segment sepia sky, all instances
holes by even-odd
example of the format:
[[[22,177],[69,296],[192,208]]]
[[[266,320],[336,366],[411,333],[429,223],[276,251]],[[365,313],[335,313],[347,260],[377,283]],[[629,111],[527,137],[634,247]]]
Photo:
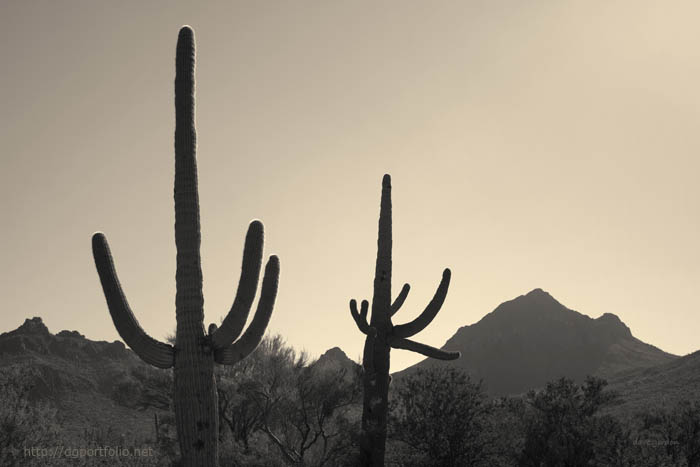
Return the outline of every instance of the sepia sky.
[[[74,328],[93,340],[117,340],[91,256],[90,237],[97,230],[107,234],[124,290],[140,323],[152,335],[161,339],[175,327],[175,262],[173,193],[174,59],[178,28],[185,23],[195,28],[197,44],[197,128],[206,324],[219,321],[231,305],[237,285],[245,231],[251,219],[261,218],[266,228],[265,254],[279,254],[282,270],[278,302],[269,328],[315,357],[336,345],[358,359],[364,341],[349,315],[348,300],[371,298],[382,174],[392,174],[394,210],[394,294],[408,281],[412,291],[395,321],[402,324],[416,316],[431,299],[445,266],[453,269],[452,283],[442,312],[415,340],[440,347],[462,325],[472,324],[501,303],[540,286],[569,307],[596,318],[606,312],[618,314],[638,338],[679,355],[700,349],[700,182],[700,30],[697,26],[700,8],[696,1],[601,0],[597,1],[288,1],[244,2],[4,0],[0,7],[0,139],[2,143],[0,179],[2,332],[17,328],[26,317],[41,316],[52,332]],[[399,370],[423,358],[397,349],[392,354],[392,370]]]

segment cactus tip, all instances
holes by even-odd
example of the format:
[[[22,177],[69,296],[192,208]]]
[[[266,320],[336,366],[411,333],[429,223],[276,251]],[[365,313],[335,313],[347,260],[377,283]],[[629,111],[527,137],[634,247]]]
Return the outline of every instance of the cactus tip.
[[[97,231],[99,232],[95,232],[92,236],[92,245],[93,251],[98,248],[101,247],[107,243],[105,234],[104,233]]]
[[[391,178],[390,174],[386,174],[383,176],[382,185],[383,187],[387,188],[391,188]]]
[[[257,232],[258,231],[262,233],[264,231],[264,227],[263,223],[259,220],[255,219],[250,222],[249,226],[249,230]]]
[[[194,63],[194,53],[195,45],[194,31],[191,27],[187,26],[183,26],[180,30],[178,35],[177,48],[176,58],[182,56],[183,58],[191,56],[192,63]]]
[[[183,25],[180,30],[179,33],[179,39],[187,37],[188,38],[193,36],[194,35],[194,31],[192,27],[188,25]]]

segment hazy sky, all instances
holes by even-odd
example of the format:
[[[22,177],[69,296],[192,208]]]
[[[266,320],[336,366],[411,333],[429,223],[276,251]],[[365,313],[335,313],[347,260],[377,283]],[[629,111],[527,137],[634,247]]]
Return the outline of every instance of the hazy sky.
[[[253,217],[264,221],[267,254],[279,254],[282,269],[279,295],[270,328],[315,357],[334,345],[359,358],[364,340],[348,313],[349,298],[371,298],[382,174],[392,173],[394,209],[394,290],[409,281],[413,290],[395,321],[402,324],[421,311],[435,292],[444,266],[453,269],[452,285],[441,313],[415,340],[440,347],[461,326],[474,323],[500,303],[540,286],[567,306],[594,317],[615,312],[639,338],[675,354],[699,350],[700,218],[700,28],[700,5],[694,1],[497,1],[421,2],[297,1],[293,2],[71,1],[2,1],[0,8],[0,99],[2,254],[0,332],[16,328],[26,317],[41,316],[52,332],[74,328],[92,339],[116,340],[91,254],[90,237],[97,230],[107,233],[124,290],[141,325],[159,339],[175,329],[173,90],[175,45],[179,26],[190,23],[196,31],[198,152],[206,323],[217,322],[227,312],[235,294],[246,227]],[[392,353],[392,370],[399,370],[423,357],[399,349]]]

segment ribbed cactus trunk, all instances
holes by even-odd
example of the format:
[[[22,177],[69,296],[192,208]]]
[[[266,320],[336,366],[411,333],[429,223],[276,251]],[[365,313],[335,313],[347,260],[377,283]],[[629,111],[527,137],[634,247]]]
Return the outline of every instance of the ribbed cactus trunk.
[[[232,365],[249,355],[261,341],[273,310],[278,286],[279,262],[276,256],[271,256],[266,266],[256,313],[247,329],[243,332],[257,289],[263,254],[264,232],[262,223],[256,220],[250,223],[245,242],[240,280],[234,303],[219,328],[212,323],[206,334],[204,329],[203,284],[200,251],[201,244],[197,179],[194,84],[195,58],[194,32],[187,26],[180,30],[177,44],[175,90],[176,123],[175,136],[175,236],[177,252],[176,287],[176,347],[152,339],[141,327],[132,312],[121,288],[106,238],[99,232],[93,235],[92,243],[95,262],[113,322],[121,337],[142,360],[159,368],[174,368],[174,404],[177,431],[183,467],[214,467],[218,465],[218,406],[213,363]]]
[[[213,351],[204,333],[203,283],[200,254],[201,242],[196,159],[195,99],[195,53],[193,31],[189,28],[182,28],[179,35],[176,54],[175,103],[176,115],[175,142],[175,239],[177,251],[176,272],[176,346],[178,353],[174,368],[174,405],[180,449],[185,465],[208,466],[216,465],[218,457],[218,412],[217,393],[215,384]]]
[[[355,299],[350,301],[351,314],[361,332],[366,335],[363,357],[364,379],[364,391],[362,425],[360,444],[360,465],[377,467],[384,466],[387,432],[388,398],[390,379],[390,352],[392,347],[414,351],[436,359],[451,360],[459,357],[459,352],[449,352],[412,341],[406,338],[416,334],[426,327],[434,318],[440,309],[446,296],[451,275],[449,269],[444,270],[442,280],[433,298],[424,311],[415,319],[407,324],[394,326],[391,318],[402,306],[411,287],[406,283],[393,303],[391,297],[392,263],[392,222],[391,179],[389,175],[385,175],[383,179],[378,233],[377,256],[375,272],[371,320],[367,322],[369,304],[366,300],[362,302],[359,312]]]
[[[392,265],[392,249],[391,182],[389,177],[385,176],[383,181],[378,232],[378,243],[370,326],[376,330],[376,336],[367,335],[364,351],[364,391],[361,448],[362,465],[380,466],[384,464],[387,425],[390,360],[391,348],[387,340],[392,327],[390,318]]]

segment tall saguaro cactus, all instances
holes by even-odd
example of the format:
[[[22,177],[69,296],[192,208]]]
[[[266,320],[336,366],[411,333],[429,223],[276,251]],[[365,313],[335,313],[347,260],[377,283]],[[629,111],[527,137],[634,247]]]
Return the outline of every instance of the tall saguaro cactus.
[[[176,55],[175,99],[176,117],[175,140],[175,237],[177,252],[176,281],[176,342],[174,347],[153,339],[141,327],[131,311],[120,285],[105,236],[98,232],[92,238],[93,255],[111,316],[115,326],[121,337],[142,360],[159,368],[174,368],[174,404],[179,444],[184,466],[218,466],[218,408],[214,372],[214,362],[231,365],[246,357],[257,347],[265,331],[274,307],[279,277],[279,260],[272,255],[266,265],[259,302],[252,323],[241,335],[256,294],[262,260],[264,232],[262,222],[254,221],[249,225],[244,248],[241,275],[235,300],[220,328],[212,323],[206,333],[204,327],[198,189],[197,185],[194,81],[195,63],[194,31],[185,25],[179,32]]]
[[[432,358],[444,360],[453,360],[460,356],[460,352],[448,352],[407,339],[423,330],[433,320],[442,306],[448,290],[451,274],[449,269],[444,270],[442,279],[434,296],[425,309],[416,319],[406,324],[393,326],[392,317],[402,306],[411,287],[406,283],[392,304],[391,297],[392,261],[392,228],[391,179],[388,174],[383,176],[378,239],[378,249],[374,282],[371,319],[367,321],[369,303],[364,299],[358,312],[356,300],[350,300],[350,311],[360,331],[366,335],[363,357],[364,377],[364,392],[362,426],[360,445],[360,466],[383,466],[386,445],[390,356],[390,348],[410,350]]]

